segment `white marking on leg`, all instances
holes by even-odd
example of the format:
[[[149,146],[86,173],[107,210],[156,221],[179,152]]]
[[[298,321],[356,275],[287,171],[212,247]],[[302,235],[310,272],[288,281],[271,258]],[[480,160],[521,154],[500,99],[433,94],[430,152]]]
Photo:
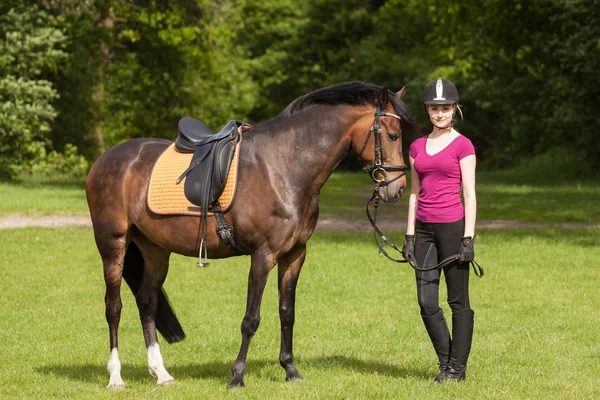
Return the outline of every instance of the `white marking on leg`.
[[[174,379],[166,370],[164,366],[158,343],[154,343],[147,348],[148,364],[149,373],[153,376],[157,378],[157,384],[161,385],[166,384],[173,383]]]
[[[121,372],[121,364],[119,359],[118,352],[117,348],[113,348],[111,351],[107,369],[110,375],[110,379],[107,388],[111,390],[116,390],[125,388],[125,385],[121,377],[120,370]]]

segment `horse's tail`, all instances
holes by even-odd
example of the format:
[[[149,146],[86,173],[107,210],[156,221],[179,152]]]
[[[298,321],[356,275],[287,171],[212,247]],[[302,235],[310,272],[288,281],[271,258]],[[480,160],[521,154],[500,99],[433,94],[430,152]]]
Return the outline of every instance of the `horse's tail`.
[[[185,338],[185,334],[173,310],[170,305],[165,291],[162,288],[159,294],[157,315],[156,316],[156,328],[168,343],[175,343],[181,341]],[[136,295],[141,285],[142,278],[144,267],[144,259],[137,245],[132,240],[128,247],[124,259],[123,277],[134,294]]]

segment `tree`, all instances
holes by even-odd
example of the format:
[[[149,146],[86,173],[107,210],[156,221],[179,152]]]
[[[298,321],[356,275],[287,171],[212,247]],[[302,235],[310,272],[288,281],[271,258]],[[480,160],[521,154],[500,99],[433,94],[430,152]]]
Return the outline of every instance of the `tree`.
[[[50,124],[57,114],[51,102],[59,95],[51,82],[47,77],[67,55],[62,49],[66,38],[62,31],[56,28],[56,20],[50,15],[34,6],[9,8],[6,4],[0,7],[0,175],[4,177],[14,177],[22,170],[46,155],[46,151],[49,144]]]

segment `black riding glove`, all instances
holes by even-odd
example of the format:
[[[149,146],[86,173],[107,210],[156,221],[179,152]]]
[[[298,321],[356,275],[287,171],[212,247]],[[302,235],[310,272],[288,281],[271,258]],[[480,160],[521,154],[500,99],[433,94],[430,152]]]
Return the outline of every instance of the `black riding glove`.
[[[474,260],[474,239],[468,235],[467,237],[463,237],[460,246],[458,253],[458,259],[459,263],[468,263]]]
[[[405,234],[405,240],[404,244],[402,248],[402,254],[405,260],[409,261],[410,260],[414,260],[414,254],[415,248],[414,237],[416,236],[407,234],[406,236]]]

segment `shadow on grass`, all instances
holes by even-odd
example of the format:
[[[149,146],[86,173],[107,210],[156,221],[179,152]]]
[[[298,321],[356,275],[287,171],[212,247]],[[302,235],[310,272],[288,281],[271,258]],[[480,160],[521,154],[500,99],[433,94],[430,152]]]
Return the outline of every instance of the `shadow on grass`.
[[[432,377],[431,371],[427,370],[382,362],[362,360],[354,357],[340,356],[333,355],[313,358],[297,359],[297,363],[302,374],[302,364],[310,365],[310,368],[325,372],[336,369],[346,369],[350,371],[366,374],[382,375],[397,378],[417,378],[429,381]],[[209,362],[168,367],[168,371],[176,379],[208,379],[217,380],[227,383],[231,378],[231,368],[234,362]],[[75,381],[93,383],[97,383],[99,378],[108,381],[108,375],[105,364],[75,364],[73,365],[49,365],[36,368],[36,372],[47,375],[57,375]],[[129,366],[125,363],[122,367],[122,375],[125,382],[148,382],[155,378],[150,377],[146,366]],[[247,372],[256,373],[260,370],[278,365],[277,360],[249,360],[247,364]],[[281,373],[281,381],[285,382],[285,374],[282,368]]]

